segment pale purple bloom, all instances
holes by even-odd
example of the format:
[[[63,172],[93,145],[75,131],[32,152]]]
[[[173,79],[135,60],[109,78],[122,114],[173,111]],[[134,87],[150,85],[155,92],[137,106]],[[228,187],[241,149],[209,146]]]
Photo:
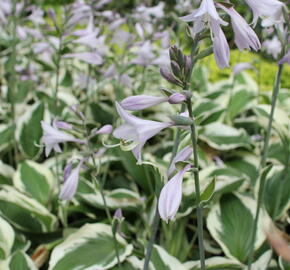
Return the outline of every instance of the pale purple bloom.
[[[260,49],[261,45],[259,40],[256,34],[253,29],[249,26],[242,16],[233,8],[227,8],[223,5],[222,4],[218,4],[218,6],[226,12],[231,18],[232,25],[235,35],[235,42],[237,46],[240,50],[246,49],[250,50],[250,48],[254,49],[256,51]]]
[[[76,168],[72,170],[70,174],[67,178],[62,187],[59,195],[60,199],[64,200],[68,200],[72,199],[75,194],[77,190],[79,178],[79,174],[83,161],[80,161]]]
[[[96,135],[99,134],[103,134],[101,135],[106,134],[111,134],[113,130],[113,129],[112,125],[108,124],[103,126],[99,129],[98,130],[97,129],[95,133]]]
[[[67,54],[62,57],[67,58],[76,58],[90,64],[95,65],[100,65],[103,63],[103,59],[101,55],[97,52],[81,52],[79,53],[73,53]]]
[[[181,18],[181,20],[185,21],[186,22],[194,22],[194,25],[192,31],[193,36],[194,36],[205,28],[206,24],[211,22],[213,20],[217,22],[218,24],[227,25],[227,24],[228,23],[221,19],[217,11],[213,0],[202,0],[200,7],[196,10],[195,10],[190,14]]]
[[[186,165],[183,169],[179,171],[176,175],[169,180],[162,189],[159,198],[158,205],[158,209],[160,216],[164,221],[168,222],[168,220],[173,220],[176,214],[181,203],[182,195],[182,184],[183,176],[191,167],[191,165]]]
[[[180,93],[173,93],[169,98],[169,103],[172,104],[179,104],[185,101],[186,100],[186,96]]]
[[[263,18],[267,18],[267,25],[264,26],[270,26],[268,21],[271,21],[273,25],[284,21],[283,13],[283,9],[284,5],[283,3],[277,0],[245,0],[252,10],[253,14],[253,23],[256,24],[259,17]]]
[[[65,183],[66,181],[70,175],[72,170],[72,162],[70,162],[65,166],[64,171],[64,175],[63,177]]]
[[[55,127],[62,129],[68,130],[72,130],[72,128],[73,128],[71,124],[68,123],[63,121],[55,120],[53,124],[54,124]]]
[[[130,141],[137,145],[131,150],[138,161],[138,163],[141,163],[141,151],[147,140],[159,133],[162,130],[173,125],[172,123],[164,122],[166,123],[161,122],[146,120],[141,119],[125,111],[120,104],[116,102],[116,108],[119,115],[125,123],[120,126],[114,130],[113,134],[115,138],[121,139],[125,141]]]
[[[77,139],[71,135],[59,130],[56,128],[43,121],[41,121],[41,125],[43,130],[43,135],[41,139],[42,143],[46,144],[45,145],[45,152],[46,158],[50,153],[52,149],[57,152],[61,152],[61,147],[60,149],[59,143],[68,142],[85,143],[85,141],[83,140]]]
[[[263,46],[266,50],[267,53],[273,56],[274,59],[277,59],[282,50],[282,45],[280,41],[277,36],[274,36],[271,40],[269,39],[263,42]]]
[[[290,66],[290,50],[288,50],[287,54],[277,63],[280,65],[284,63],[288,63]]]
[[[135,96],[131,96],[126,98],[120,102],[120,106],[121,105],[123,109],[133,111],[137,111],[142,110],[167,101],[168,99],[168,97],[160,97],[145,95],[137,95]]]
[[[225,36],[220,26],[220,24],[213,20],[211,22],[212,33],[213,35],[213,42],[214,54],[217,65],[221,68],[224,68],[229,66],[230,54],[230,49]]]
[[[255,69],[253,65],[249,63],[239,63],[235,65],[233,69],[233,72],[234,76],[245,70],[250,69]]]
[[[115,211],[114,216],[114,218],[121,220],[123,219],[123,216],[121,208],[119,208]]]
[[[151,41],[146,41],[145,43],[141,45],[141,46],[135,54],[138,56],[132,60],[132,63],[140,65],[145,67],[151,64],[152,60],[156,57],[155,56],[152,51],[152,46],[150,42]]]
[[[168,176],[172,175],[172,174],[176,169],[175,163],[182,161],[187,161],[190,157],[191,156],[193,151],[191,147],[189,146],[187,146],[184,148],[179,152],[177,154],[173,159],[168,169],[167,174]]]

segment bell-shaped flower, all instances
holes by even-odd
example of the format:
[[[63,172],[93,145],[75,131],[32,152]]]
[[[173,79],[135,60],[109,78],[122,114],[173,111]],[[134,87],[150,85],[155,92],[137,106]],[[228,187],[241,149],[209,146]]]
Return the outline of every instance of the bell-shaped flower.
[[[135,95],[137,96],[132,96],[125,98],[122,102],[121,100],[120,104],[124,110],[137,111],[142,110],[161,103],[164,102],[168,101],[168,97],[158,97],[146,95]]]
[[[186,165],[183,169],[179,171],[176,175],[169,180],[162,189],[159,197],[158,204],[158,209],[160,216],[164,221],[168,222],[168,220],[173,220],[177,212],[181,202],[182,196],[182,184],[183,176],[191,167],[191,165]]]
[[[277,0],[245,0],[252,10],[253,14],[253,23],[255,26],[259,17],[263,19],[267,19],[267,23],[263,26],[269,26],[275,24],[280,23],[284,21],[283,11],[284,5],[283,3]]]
[[[265,40],[262,45],[264,46],[262,47],[266,50],[267,54],[272,55],[274,59],[277,59],[282,50],[282,45],[280,41],[277,36],[275,36],[271,39]]]
[[[93,52],[88,52],[72,53],[66,54],[62,57],[67,58],[75,58],[85,62],[89,64],[96,65],[100,65],[103,63],[103,59],[101,55],[97,52],[95,51]]]
[[[43,135],[41,139],[41,142],[45,144],[45,152],[46,158],[50,153],[52,149],[57,152],[61,152],[61,147],[60,149],[59,143],[67,142],[86,143],[86,141],[79,139],[76,138],[71,135],[59,130],[56,128],[43,121],[41,121],[41,125],[43,130]]]
[[[213,46],[215,59],[217,64],[220,68],[224,68],[229,66],[230,54],[230,49],[225,36],[221,28],[219,23],[217,23],[217,21],[212,20],[211,22]]]
[[[290,66],[290,50],[288,50],[288,51],[284,57],[277,63],[280,65],[286,63],[288,63]]]
[[[255,68],[252,64],[244,62],[245,63],[239,63],[234,66],[233,71],[233,75],[235,76],[241,72],[245,70],[252,69],[256,70],[255,69]]]
[[[72,171],[70,166],[69,168],[68,166],[67,170],[64,175],[64,180],[65,180],[60,192],[59,197],[62,200],[68,200],[72,199],[75,194],[77,190],[79,179],[79,175],[81,167],[83,163],[83,159],[82,161],[80,161],[76,168],[75,167]],[[69,171],[69,176],[67,176],[67,171]]]
[[[172,175],[172,174],[176,169],[175,163],[182,161],[187,161],[189,159],[193,152],[192,148],[190,146],[186,146],[179,152],[176,155],[173,159],[168,169],[167,174],[168,176]]]
[[[225,25],[228,23],[221,19],[217,11],[213,0],[202,0],[200,7],[196,10],[195,10],[190,14],[181,18],[181,20],[185,21],[186,22],[194,22],[193,28],[192,31],[193,36],[202,31],[206,26],[206,24],[211,24],[209,23],[213,20],[220,24]]]
[[[248,24],[240,14],[233,8],[228,8],[226,7],[222,4],[217,4],[220,8],[224,10],[231,18],[231,21],[233,29],[235,36],[235,43],[239,49],[240,50],[248,49],[249,51],[251,47],[255,51],[260,50],[261,46],[259,39],[254,31]]]
[[[141,163],[141,151],[147,140],[159,133],[162,130],[173,125],[172,123],[168,122],[160,122],[141,119],[125,111],[120,104],[116,102],[116,108],[119,115],[125,123],[120,126],[114,130],[113,135],[115,137],[122,140],[127,141],[133,142],[136,146],[131,150],[138,161],[138,163]]]

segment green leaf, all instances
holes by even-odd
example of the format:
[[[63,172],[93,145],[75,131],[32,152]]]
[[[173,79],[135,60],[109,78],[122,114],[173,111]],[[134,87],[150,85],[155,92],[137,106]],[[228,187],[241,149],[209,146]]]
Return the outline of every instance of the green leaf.
[[[222,196],[218,204],[217,204],[211,209],[207,219],[207,226],[212,236],[220,245],[227,257],[237,260],[242,263],[246,263],[249,255],[251,237],[249,237],[253,227],[256,205],[256,201],[246,196],[234,193],[236,194],[226,194]],[[258,229],[255,244],[255,249],[261,246],[261,245],[265,239],[264,231]],[[262,211],[258,223],[258,228],[263,228],[270,221],[264,211]]]
[[[12,179],[15,172],[14,168],[6,164],[4,164],[0,159],[0,184],[10,184],[12,183]]]
[[[205,260],[206,268],[208,270],[233,270],[237,269],[238,270],[242,270],[243,268],[241,264],[232,259],[229,259],[225,257],[212,257],[210,258]],[[191,261],[184,263],[184,264],[188,270],[200,270],[200,261]]]
[[[14,125],[9,125],[1,124],[0,127],[0,151],[2,151],[8,147],[12,142],[14,137],[14,129],[15,131]]]
[[[87,224],[83,226],[77,231],[68,236],[64,241],[64,242],[54,248],[52,252],[49,264],[49,270],[63,270],[68,269],[72,270],[107,269],[114,267],[117,263],[117,261],[114,242],[112,234],[111,227],[105,224],[98,223],[94,224]],[[121,263],[131,254],[133,248],[132,245],[128,245],[124,239],[118,235],[117,236],[119,256]]]
[[[233,127],[228,126],[221,123],[216,122],[208,125],[202,128],[200,133],[199,138],[204,141],[210,146],[218,150],[230,150],[235,149],[239,147],[250,147],[250,139],[244,130],[240,129],[239,130]]]
[[[154,247],[152,251],[151,261],[153,265],[155,270],[177,270],[175,269],[182,270],[186,270],[185,266],[176,258],[170,255],[166,250],[161,247],[157,245],[154,245]]]
[[[40,151],[40,146],[36,146],[40,144],[40,139],[42,135],[42,131],[40,121],[43,120],[44,110],[44,105],[41,103],[37,103],[29,107],[26,107],[27,109],[26,113],[21,117],[17,123],[16,136],[19,143],[20,148],[23,154],[31,159],[36,157]]]
[[[280,166],[274,166],[268,174],[266,178],[264,192],[264,204],[267,211],[271,217],[275,220],[279,219],[284,213],[286,213],[290,206],[290,176],[288,167],[287,168]]]
[[[0,260],[6,259],[9,255],[13,245],[15,237],[15,234],[13,229],[9,223],[4,219],[1,216],[0,219]]]
[[[34,263],[29,256],[22,251],[17,250],[12,256],[10,260],[9,266],[9,270],[37,270],[37,269]]]
[[[202,202],[206,202],[210,200],[212,197],[214,193],[215,189],[216,178],[213,178],[211,182],[209,183],[201,194],[201,197],[200,198]]]
[[[52,195],[56,193],[56,183],[52,172],[43,165],[39,164],[35,162],[26,160],[18,166],[18,168],[13,180],[15,187],[25,193],[32,196],[34,198],[39,202],[45,205],[47,205],[51,199]]]
[[[47,232],[52,231],[55,229],[57,221],[56,217],[50,213],[51,212],[41,204],[34,199],[27,196],[19,192],[11,186],[3,185],[0,191],[0,210],[3,216],[12,224],[19,229],[30,232]]]

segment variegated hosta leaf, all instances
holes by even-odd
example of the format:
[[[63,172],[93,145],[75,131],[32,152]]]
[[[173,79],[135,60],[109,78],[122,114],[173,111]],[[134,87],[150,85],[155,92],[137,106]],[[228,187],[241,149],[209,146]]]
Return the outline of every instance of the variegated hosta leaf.
[[[18,228],[25,231],[36,232],[47,232],[52,231],[56,228],[57,218],[49,212],[50,211],[37,201],[19,192],[14,188],[10,186],[2,185],[0,192],[0,210],[3,216],[12,224]]]
[[[6,164],[4,164],[0,159],[0,184],[10,184],[12,183],[12,179],[15,172],[14,168]]]
[[[137,193],[130,190],[124,189],[115,189],[111,191],[105,191],[105,195],[107,206],[112,209],[122,208],[131,209],[136,209],[141,203],[141,198]],[[81,180],[79,185],[78,192],[78,196],[87,203],[95,207],[102,208],[104,207],[103,200],[99,191],[95,192],[93,184],[87,181]]]
[[[289,169],[282,166],[274,166],[268,174],[266,178],[265,184],[264,195],[264,204],[267,211],[271,217],[275,220],[279,218],[282,215],[289,209],[290,205],[290,177]]]
[[[256,206],[256,201],[246,196],[235,193],[233,194],[226,194],[222,196],[218,204],[215,205],[210,211],[207,220],[207,226],[212,236],[219,244],[227,256],[242,263],[246,263],[249,255],[250,244],[251,238],[251,234],[254,222],[254,218]],[[269,223],[268,215],[262,210],[259,219],[255,245],[255,250],[262,244],[265,239],[265,236],[263,230]]]
[[[267,270],[268,268],[268,266],[272,257],[272,251],[270,250],[268,250],[259,257],[258,260],[253,263],[251,269],[254,270]],[[244,270],[247,270],[248,268],[249,267],[245,267]]]
[[[233,270],[237,269],[238,270],[242,270],[242,265],[234,260],[223,257],[213,257],[205,260],[206,268],[208,270]],[[189,270],[200,270],[200,261],[191,261],[184,263],[184,266]]]
[[[16,174],[15,173],[13,181],[15,187],[25,193],[28,194],[34,198],[39,202],[45,205],[49,202],[56,191],[56,184],[55,179],[51,171],[45,166],[41,164],[31,161],[26,160],[18,166]]]
[[[227,109],[227,113],[230,118],[230,119],[234,119],[237,115],[246,110],[254,105],[253,102],[255,97],[255,93],[244,86],[239,85],[232,89],[233,92],[230,103]]]
[[[122,270],[142,270],[144,262],[140,260],[136,257],[135,256],[131,256],[127,258],[125,262],[122,263]],[[111,268],[111,270],[118,270],[120,269],[119,266],[114,266],[116,267]],[[151,268],[150,270],[152,270]]]
[[[161,247],[155,244],[152,252],[151,261],[152,265],[151,267],[155,270],[186,270],[187,268],[176,258],[170,255],[166,250]]]
[[[37,269],[34,263],[28,255],[22,251],[17,250],[13,255],[12,255],[9,261],[9,270],[37,270]]]
[[[0,218],[0,260],[2,260],[8,257],[9,255],[14,242],[15,236],[14,230],[13,229],[9,223],[1,217]]]
[[[9,146],[12,142],[14,135],[14,131],[15,129],[13,125],[9,125],[1,124],[0,127],[0,151],[2,151]]]
[[[239,147],[250,147],[250,139],[244,130],[228,126],[218,122],[216,122],[203,127],[200,131],[199,138],[204,141],[210,146],[218,150],[228,150],[235,149]]]
[[[24,115],[20,117],[17,123],[16,134],[16,138],[19,143],[20,148],[22,153],[26,156],[32,159],[37,156],[40,151],[40,146],[36,146],[40,144],[40,139],[42,135],[42,131],[40,121],[43,120],[44,112],[44,105],[41,103],[37,103],[29,107],[26,107],[26,111]]]
[[[242,186],[245,181],[245,175],[237,170],[227,167],[216,168],[214,165],[200,171],[201,186],[201,190],[204,190],[209,183],[211,182],[214,177],[216,178],[215,185],[215,194],[220,194],[228,192],[232,192],[238,190]],[[195,192],[194,183],[194,179],[190,179],[184,182],[183,191],[186,196],[191,196]]]
[[[96,270],[109,269],[113,267],[117,264],[117,260],[114,241],[112,234],[111,227],[105,224],[98,223],[94,224],[87,224],[83,226],[78,230],[67,237],[64,242],[54,248],[52,252],[49,264],[49,270],[63,270],[67,269],[72,270]],[[117,234],[118,248],[120,261],[123,262],[132,252],[133,247],[129,244],[121,237]]]

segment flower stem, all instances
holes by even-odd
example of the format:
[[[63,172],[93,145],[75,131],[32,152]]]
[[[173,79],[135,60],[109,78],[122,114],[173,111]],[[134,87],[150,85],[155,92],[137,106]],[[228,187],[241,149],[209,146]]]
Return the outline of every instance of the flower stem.
[[[273,91],[271,106],[271,110],[269,118],[268,126],[266,132],[263,149],[261,162],[260,164],[260,168],[262,169],[266,166],[267,152],[268,152],[270,136],[272,128],[274,115],[275,110],[278,96],[281,82],[281,77],[283,69],[283,65],[279,65]],[[253,229],[251,237],[250,248],[249,258],[248,263],[248,270],[251,270],[252,263],[254,258],[254,249],[256,237],[258,221],[263,199],[265,182],[265,178],[261,178],[260,180],[258,194],[258,202],[257,204],[255,216]]]
[[[200,192],[199,173],[198,171],[199,165],[197,147],[197,139],[196,126],[194,122],[193,123],[190,127],[191,131],[191,140],[193,149],[194,165],[195,169],[193,173],[194,173],[195,186],[196,200],[197,216],[198,238],[199,252],[200,258],[201,270],[205,270],[205,255],[203,239],[203,224],[202,207],[200,201]],[[187,111],[188,109],[189,117],[194,121],[192,106],[191,100],[188,97],[187,102]]]
[[[153,221],[152,228],[152,233],[146,249],[145,261],[144,262],[143,270],[148,270],[149,266],[149,264],[153,248],[153,247],[156,237],[158,226],[159,226],[160,218],[158,211],[158,204],[157,204]],[[182,130],[178,129],[174,140],[174,144],[172,149],[171,162],[168,164],[171,164],[175,156],[176,156],[180,140],[181,131]],[[183,103],[182,106],[181,111],[183,112],[185,108],[185,106]]]

